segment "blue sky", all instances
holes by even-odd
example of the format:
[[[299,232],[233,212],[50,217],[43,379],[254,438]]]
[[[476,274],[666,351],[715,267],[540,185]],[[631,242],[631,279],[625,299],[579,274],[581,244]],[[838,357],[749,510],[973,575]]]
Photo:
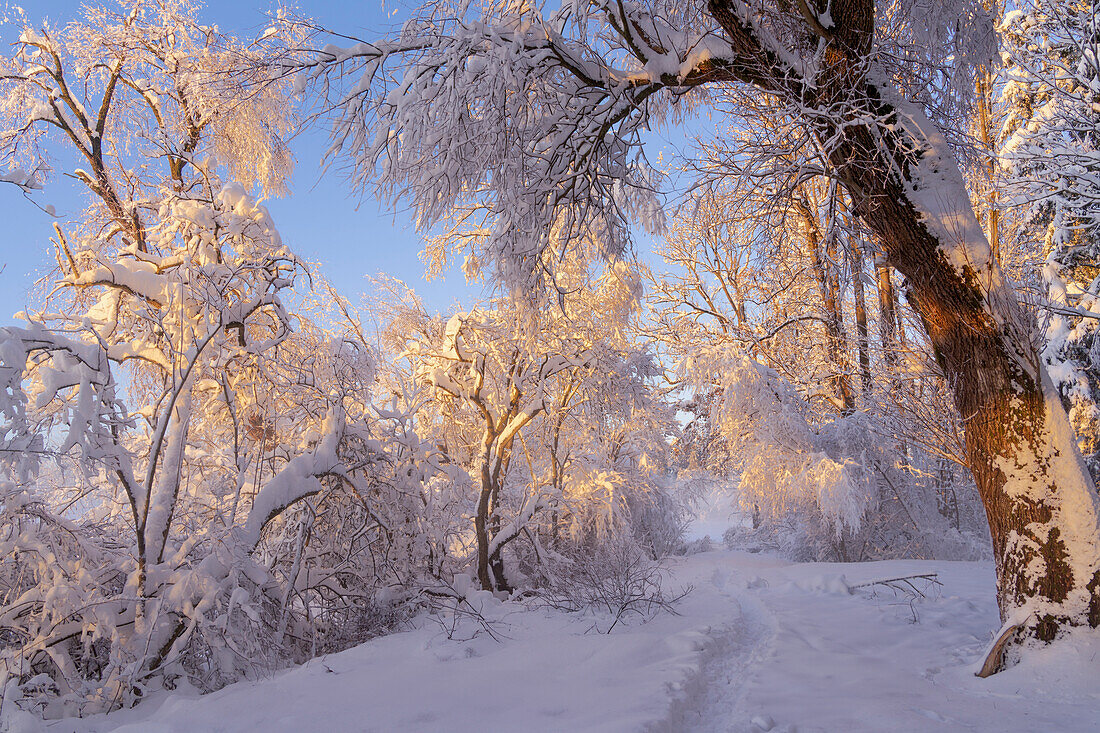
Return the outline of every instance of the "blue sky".
[[[312,129],[297,137],[292,144],[297,162],[288,197],[267,202],[284,241],[301,257],[319,263],[321,271],[341,292],[355,300],[367,285],[363,278],[383,271],[408,283],[424,298],[430,310],[447,311],[457,302],[469,304],[483,292],[480,285],[467,286],[460,273],[453,269],[442,279],[424,281],[424,267],[418,256],[422,245],[407,214],[392,211],[389,204],[355,196],[339,171],[321,175],[320,161],[327,142],[324,129]],[[52,260],[52,218],[34,206],[12,185],[0,185],[0,211],[3,217],[0,248],[0,326],[13,322],[11,316],[28,304],[28,290],[39,275],[47,272]],[[382,34],[402,18],[404,4],[308,0],[300,3],[299,9],[322,24],[368,37]],[[275,6],[262,0],[255,2],[226,0],[210,2],[199,16],[224,30],[250,36],[265,26],[264,10]],[[52,204],[62,219],[79,214],[81,205],[78,189],[66,179],[54,176],[44,190],[35,193],[32,199],[40,205]],[[54,27],[78,16],[80,3],[76,0],[33,0],[23,3],[28,19],[35,23],[46,17]],[[4,54],[13,35],[10,27],[0,29]]]

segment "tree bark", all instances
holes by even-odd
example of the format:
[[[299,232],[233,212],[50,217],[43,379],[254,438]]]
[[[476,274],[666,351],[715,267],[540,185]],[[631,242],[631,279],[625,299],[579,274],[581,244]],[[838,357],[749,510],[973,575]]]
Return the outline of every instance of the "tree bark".
[[[480,484],[479,498],[474,519],[477,556],[477,566],[476,570],[479,583],[483,590],[493,590],[493,580],[490,573],[489,552],[490,539],[488,532],[488,522],[491,506],[491,498],[493,491],[491,476],[490,461],[492,444],[495,438],[487,431],[483,442],[480,472]]]
[[[803,125],[820,143],[831,172],[847,189],[857,214],[879,240],[885,261],[907,278],[907,297],[924,324],[965,426],[967,459],[988,516],[997,565],[999,606],[1004,623],[1022,623],[1020,636],[1050,641],[1063,626],[1100,626],[1100,501],[1076,445],[1066,414],[1037,354],[1035,329],[1006,281],[974,214],[957,164],[945,142],[918,106],[904,102],[898,92],[868,78],[874,25],[873,0],[835,0],[829,5],[831,28],[823,29],[803,13],[810,48],[823,41],[822,61],[815,78],[807,81],[756,36],[756,24],[740,16],[745,7],[730,0],[709,0],[710,11],[729,36],[739,62],[732,73],[792,101]],[[929,172],[926,162],[935,167],[938,204],[955,207],[938,217],[922,196]]]
[[[883,261],[876,259],[875,267],[879,306],[879,328],[883,357],[887,370],[891,375],[891,379],[895,378],[898,365],[898,340],[897,336],[898,322],[896,311],[897,302],[892,280],[891,268]]]
[[[832,378],[841,414],[853,413],[855,400],[847,372],[846,351],[846,340],[840,308],[839,281],[831,271],[835,254],[835,246],[825,242],[813,210],[807,198],[800,191],[794,198],[795,208],[802,221],[806,236],[807,249],[820,291],[824,310],[824,321],[826,328],[826,343],[828,357],[836,371]]]
[[[873,388],[873,381],[870,367],[869,344],[869,333],[866,310],[866,304],[863,280],[863,255],[857,242],[850,234],[847,238],[848,247],[849,265],[852,281],[857,335],[858,357],[860,368],[862,396],[865,405],[867,399]]]

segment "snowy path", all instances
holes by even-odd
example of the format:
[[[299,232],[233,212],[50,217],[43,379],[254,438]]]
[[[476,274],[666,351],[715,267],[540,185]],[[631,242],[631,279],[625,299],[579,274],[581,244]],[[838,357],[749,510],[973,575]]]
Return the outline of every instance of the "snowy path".
[[[1100,730],[1100,632],[1079,633],[1071,643],[1033,654],[1023,665],[984,681],[973,677],[972,666],[997,624],[990,564],[901,561],[852,565],[794,564],[759,555],[717,550],[674,561],[674,583],[695,586],[674,615],[668,614],[603,635],[590,632],[592,618],[500,604],[490,611],[500,619],[500,642],[485,636],[450,639],[431,621],[412,631],[385,637],[257,682],[238,684],[204,697],[174,696],[104,717],[59,721],[50,726],[51,733],[169,733],[262,731],[266,733],[508,730],[619,733],[777,733],[913,731],[1081,732]],[[848,591],[850,585],[920,572],[937,572],[944,585],[938,594],[912,605],[888,592]]]
[[[730,596],[732,626],[714,637],[712,642],[705,652],[699,672],[687,687],[689,691],[674,702],[667,720],[652,727],[654,731],[663,729],[670,732],[719,733],[738,729],[738,725],[747,719],[744,712],[746,695],[756,668],[766,660],[773,647],[776,630],[774,620],[763,606],[754,600],[744,597],[739,601]]]
[[[985,681],[974,678],[972,664],[982,653],[997,617],[992,595],[992,568],[976,563],[890,562],[853,565],[788,565],[726,553],[710,553],[693,561],[717,564],[710,577],[718,595],[726,597],[739,622],[714,639],[696,678],[673,707],[667,723],[654,729],[695,733],[760,732],[787,733],[881,731],[1100,731],[1100,634],[1080,633],[1075,644],[1036,653],[1026,664]],[[881,587],[848,592],[846,586],[886,578],[936,571],[944,586],[914,604]]]

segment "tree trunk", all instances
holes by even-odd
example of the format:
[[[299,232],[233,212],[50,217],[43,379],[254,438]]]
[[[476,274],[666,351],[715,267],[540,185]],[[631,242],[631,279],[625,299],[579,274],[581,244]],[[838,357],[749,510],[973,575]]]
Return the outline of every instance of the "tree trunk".
[[[506,478],[511,457],[512,440],[508,439],[497,444],[495,465],[491,473],[491,489],[489,499],[488,536],[490,543],[498,536],[501,530],[501,520],[499,510],[500,493],[503,482]],[[502,552],[503,548],[498,546],[495,552],[489,554],[488,560],[493,589],[509,592],[513,590],[505,575]]]
[[[836,371],[832,378],[841,413],[850,414],[854,409],[854,395],[848,378],[846,359],[846,337],[839,305],[838,281],[830,272],[832,264],[829,260],[825,242],[809,202],[800,192],[795,197],[795,207],[804,225],[808,253],[819,287],[823,303],[826,332],[826,343],[828,356]]]
[[[945,139],[919,106],[905,101],[897,90],[868,75],[875,22],[873,0],[834,0],[828,6],[829,28],[814,23],[813,11],[789,11],[792,19],[803,18],[802,37],[791,42],[819,50],[812,79],[806,79],[758,35],[757,25],[743,5],[729,0],[709,0],[710,12],[726,32],[737,58],[730,72],[792,102],[791,111],[820,144],[831,174],[843,184],[854,204],[853,209],[879,241],[885,261],[907,277],[907,297],[922,321],[965,426],[967,459],[987,513],[997,565],[999,605],[1003,622],[1022,624],[1019,636],[1051,641],[1061,627],[1100,625],[1100,500],[1078,450],[1065,412],[1037,354],[1035,326],[1016,299],[974,214],[958,165]]]
[[[892,281],[891,268],[883,261],[876,258],[875,266],[877,287],[879,303],[879,328],[883,357],[887,370],[891,375],[891,379],[896,378],[898,363],[898,347],[897,330],[898,322],[896,312],[897,303]]]
[[[863,281],[863,255],[857,242],[850,234],[847,238],[848,247],[849,267],[852,280],[857,334],[858,356],[861,377],[862,397],[865,405],[867,399],[873,388],[873,382],[870,368],[869,345],[869,334],[866,311],[866,305]]]
[[[490,557],[489,563],[494,589],[510,593],[513,589],[507,579],[504,570],[503,556],[499,550]]]
[[[493,581],[490,572],[488,521],[490,513],[490,502],[493,491],[490,467],[490,458],[491,438],[486,438],[481,462],[479,498],[474,518],[476,547],[477,551],[477,566],[476,570],[479,583],[483,590],[494,590]]]
[[[899,369],[899,355],[901,351],[899,336],[902,332],[897,314],[897,298],[893,284],[891,268],[877,255],[874,262],[879,306],[879,317],[878,322],[883,364],[885,369],[889,394],[892,399],[897,399],[901,387]],[[909,442],[903,438],[900,442],[900,451],[905,460],[909,460]]]

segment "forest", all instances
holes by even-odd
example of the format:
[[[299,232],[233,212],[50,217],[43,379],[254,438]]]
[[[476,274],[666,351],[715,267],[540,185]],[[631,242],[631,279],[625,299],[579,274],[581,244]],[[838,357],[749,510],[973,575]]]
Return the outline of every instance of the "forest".
[[[323,25],[302,8],[280,7],[247,34],[222,31],[195,0],[102,0],[52,22],[6,5],[0,59],[0,182],[23,208],[49,214],[49,269],[28,283],[32,305],[0,325],[0,731],[107,731],[144,706],[349,659],[380,659],[407,634],[431,632],[487,661],[556,618],[581,625],[562,644],[618,635],[652,651],[712,612],[694,658],[692,680],[654,721],[532,723],[526,730],[933,730],[911,722],[853,728],[808,709],[778,724],[784,701],[719,726],[720,695],[704,686],[732,639],[766,638],[763,619],[823,608],[842,630],[887,593],[906,619],[883,640],[965,623],[973,639],[945,638],[927,663],[968,670],[951,684],[1041,686],[1028,674],[1100,645],[1100,11],[1096,0],[549,0],[422,0],[395,8],[392,32]],[[369,273],[364,295],[341,292],[279,232],[271,202],[290,198],[301,135],[325,138],[323,168],[348,194],[410,213],[429,276],[455,269],[481,292],[474,302],[440,313],[394,275]],[[1100,697],[1072,686],[1060,730],[1093,730]],[[59,180],[80,188],[80,208],[62,216],[46,201]],[[443,717],[378,730],[474,730]],[[243,718],[240,730],[362,730],[350,717],[330,727],[266,727]],[[523,694],[486,682],[483,706]],[[962,713],[931,704],[923,724]],[[3,235],[0,255],[35,244]],[[716,600],[739,582],[735,612]]]

